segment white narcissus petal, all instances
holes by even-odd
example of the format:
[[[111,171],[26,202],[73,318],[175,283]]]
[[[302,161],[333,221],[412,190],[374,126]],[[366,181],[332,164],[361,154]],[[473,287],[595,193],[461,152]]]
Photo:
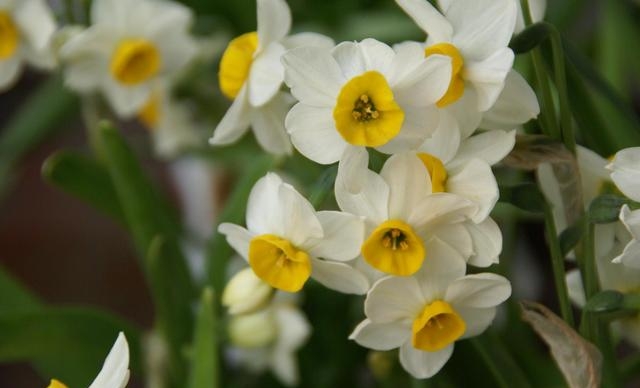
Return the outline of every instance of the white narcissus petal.
[[[167,31],[171,30],[180,29],[186,31],[190,28],[193,21],[193,14],[190,9],[182,4],[174,2],[154,2],[149,4],[154,17],[150,19],[148,24],[143,26],[150,37],[164,38],[168,37]]]
[[[286,335],[279,336],[276,345],[276,347],[286,350],[290,352],[295,350],[302,346],[306,341],[311,333],[312,329],[304,314],[294,306],[282,305],[274,309],[274,315],[278,326],[281,333],[286,333]]]
[[[478,128],[482,118],[482,113],[477,110],[478,100],[477,94],[474,88],[466,87],[464,93],[459,100],[441,110],[442,113],[452,116],[456,121],[461,134],[461,138],[464,139],[472,135],[474,131]]]
[[[185,67],[195,56],[198,51],[198,47],[194,40],[189,35],[176,33],[174,29],[170,29],[158,34],[157,43],[162,60],[162,71],[160,76],[165,76],[168,74],[175,74]]]
[[[428,34],[430,38],[437,42],[450,42],[453,36],[453,28],[448,20],[441,14],[426,0],[396,0],[396,2],[414,21],[420,28]]]
[[[362,50],[358,43],[354,42],[342,42],[332,49],[331,53],[338,64],[345,79],[348,80],[363,73],[367,70]]]
[[[470,338],[482,334],[491,324],[496,314],[496,308],[479,308],[461,307],[453,305],[453,309],[461,316],[465,323],[465,331],[463,335],[460,339]]]
[[[463,224],[469,233],[473,241],[474,253],[468,258],[468,264],[480,267],[486,267],[499,262],[499,258],[502,248],[502,235],[500,229],[493,219],[488,217],[480,223],[466,222]]]
[[[413,153],[404,153],[391,156],[385,163],[379,174],[386,182],[390,188],[390,192],[388,204],[389,214],[389,219],[407,219],[411,213],[413,208],[427,195],[431,193],[431,183],[428,172],[421,160]]]
[[[465,59],[482,60],[491,56],[496,52],[507,47],[513,33],[517,15],[517,8],[514,0],[476,0],[472,1],[455,1],[447,8],[445,16],[450,22],[454,29],[453,43],[460,51],[464,55]]]
[[[447,362],[453,353],[454,345],[452,344],[439,351],[433,352],[424,351],[416,349],[412,346],[411,341],[407,341],[401,346],[399,355],[401,364],[406,371],[416,378],[422,379],[434,376]]]
[[[434,105],[445,93],[448,89],[451,77],[451,59],[447,56],[434,54],[428,57],[416,68],[407,74],[402,78],[396,80],[396,84],[393,85],[394,97],[402,106],[424,107]]]
[[[42,0],[21,0],[15,9],[14,14],[15,21],[18,25],[22,36],[35,51],[44,51],[50,43],[57,26],[52,12],[48,5]]]
[[[612,171],[611,178],[620,191],[625,195],[635,201],[640,201],[640,147],[630,147],[617,152],[612,162],[606,167]]]
[[[422,294],[420,286],[416,278],[412,277],[386,277],[376,282],[369,291],[364,305],[365,315],[373,322],[379,324],[389,323],[403,321],[412,322],[415,317],[422,311],[427,301]]]
[[[380,152],[388,154],[394,154],[414,150],[418,144],[421,144],[438,126],[438,119],[439,115],[436,107],[418,107],[406,106],[402,108],[405,114],[403,123],[399,134],[382,146],[375,148]]]
[[[425,62],[425,55],[424,44],[411,41],[406,41],[394,45],[393,47],[395,54],[391,68],[392,72],[389,76],[388,82],[396,88],[401,88],[403,84],[410,85],[415,81],[413,80],[421,77],[421,71],[414,71]]]
[[[320,211],[316,214],[322,226],[324,234],[322,239],[314,239],[307,242],[302,246],[306,251],[313,256],[339,261],[348,261],[354,259],[359,255],[361,246],[364,238],[364,223],[362,218],[351,214],[334,211]]]
[[[369,319],[364,319],[354,330],[348,338],[355,341],[360,345],[367,348],[375,350],[386,351],[400,347],[411,335],[411,326],[409,321],[385,323],[384,324],[374,323]]]
[[[456,121],[451,115],[439,113],[440,119],[436,130],[433,132],[431,137],[424,141],[418,149],[419,152],[427,153],[438,158],[449,168],[448,164],[453,158],[458,159],[457,155],[461,139],[460,132]]]
[[[499,198],[499,192],[497,183],[490,166],[480,159],[473,159],[453,170],[449,170],[449,175],[446,184],[446,192],[459,195],[474,202],[478,206],[477,211],[471,218],[474,222],[479,222],[485,219],[491,211]]]
[[[626,267],[634,269],[640,269],[640,242],[636,240],[631,240],[625,247],[622,253],[618,256],[613,259],[613,262],[619,265],[619,262]]]
[[[452,247],[437,238],[432,238],[427,245],[427,251],[424,263],[420,269],[414,276],[418,283],[423,296],[423,301],[432,301],[438,299],[443,299],[448,286],[455,280],[465,275],[466,268],[466,264],[462,256]]]
[[[208,140],[211,145],[226,145],[236,141],[245,134],[249,127],[251,121],[252,111],[247,100],[247,89],[244,85],[238,95],[217,126],[212,137]]]
[[[466,260],[474,254],[473,240],[464,222],[455,224],[442,224],[427,228],[425,232],[426,238],[436,237],[449,246],[453,248]]]
[[[488,111],[484,113],[480,127],[484,129],[509,130],[513,129],[537,117],[540,112],[540,107],[534,91],[524,78],[516,71],[511,69],[507,75],[503,89],[494,104]]]
[[[481,274],[468,275],[455,280],[450,284],[446,291],[445,300],[453,305],[457,306],[475,308],[488,308],[497,306],[510,297],[511,293],[511,284],[507,279],[499,275],[491,273],[479,273]]]
[[[72,89],[82,92],[88,92],[93,90],[99,86],[103,77],[108,73],[109,59],[110,52],[115,43],[112,34],[110,30],[101,26],[93,26],[80,33],[75,35],[65,44],[60,48],[60,56],[67,65],[65,72],[65,84]]]
[[[308,32],[301,32],[303,33],[294,34],[283,38],[280,42],[287,50],[299,47],[306,46],[320,47],[321,48],[330,49],[334,47],[334,40],[324,35],[318,33]]]
[[[122,118],[129,118],[134,116],[145,104],[150,98],[152,91],[152,85],[148,83],[145,83],[130,87],[123,87],[120,85],[112,78],[103,79],[104,94],[118,116]]]
[[[361,273],[348,264],[328,261],[312,258],[312,270],[311,277],[320,283],[329,288],[336,291],[347,294],[356,294],[361,295],[366,293],[370,285],[368,279]]]
[[[124,388],[129,380],[129,350],[127,341],[123,333],[120,333],[106,358],[102,368],[95,379],[89,387],[90,388]]]
[[[257,0],[257,30],[259,41],[259,47],[264,48],[273,42],[277,42],[287,35],[291,26],[291,12],[285,0]]]
[[[281,349],[277,349],[271,353],[268,361],[274,374],[284,385],[291,386],[296,386],[299,382],[299,373],[295,355],[291,352]]]
[[[94,24],[108,24],[127,19],[129,8],[130,2],[126,0],[96,0],[92,2],[91,11],[91,22]]]
[[[484,112],[489,110],[495,103],[503,89],[506,76],[513,66],[514,54],[509,48],[505,47],[482,61],[465,64],[464,75],[465,80],[473,85],[477,94],[477,111]]]
[[[627,204],[624,204],[621,209],[619,216],[620,221],[621,221],[632,236],[634,240],[640,240],[640,210],[636,210],[632,211]]]
[[[413,225],[417,228],[421,228],[440,223],[452,223],[461,222],[473,216],[477,211],[477,205],[463,197],[454,194],[446,193],[436,193],[425,197],[418,203],[413,208],[408,220],[409,224]]]
[[[256,139],[263,149],[270,153],[278,155],[289,155],[292,151],[292,146],[284,125],[286,115],[291,105],[291,96],[283,92],[278,92],[267,104],[255,109],[251,122]]]
[[[289,51],[282,56],[282,61],[285,67],[285,80],[295,98],[304,104],[321,107],[333,107],[344,80],[341,69],[328,49],[316,47],[299,47]]]
[[[259,107],[264,105],[272,99],[279,90],[284,80],[284,68],[281,62],[281,58],[286,49],[280,44],[274,42],[265,48],[265,50],[252,62],[248,81],[249,99],[250,104],[254,107]]]
[[[515,144],[516,131],[514,130],[508,132],[495,130],[480,133],[470,137],[462,141],[455,159],[451,163],[452,168],[464,163],[474,158],[480,159],[492,166],[496,164],[512,151]]]
[[[584,147],[578,145],[576,148],[577,160],[581,173],[580,180],[582,185],[583,195],[583,200],[586,206],[599,195],[603,184],[610,181],[610,175],[607,169],[608,161],[593,151]]]
[[[8,89],[16,82],[21,72],[22,66],[19,57],[16,56],[0,62],[0,91]]]
[[[384,43],[370,38],[366,38],[358,44],[362,53],[367,69],[380,72],[387,80],[389,83],[389,77],[391,74],[391,68],[395,54],[394,50],[391,47]]]
[[[223,223],[218,226],[218,232],[226,236],[226,239],[229,244],[243,259],[248,260],[249,245],[253,236],[249,231],[242,227],[234,224],[228,223]]]
[[[332,114],[332,109],[325,107],[316,107],[298,103],[288,113],[285,120],[285,126],[291,137],[291,141],[297,150],[306,157],[320,164],[329,164],[334,163],[339,160],[347,146],[347,142],[342,138],[336,129]]]

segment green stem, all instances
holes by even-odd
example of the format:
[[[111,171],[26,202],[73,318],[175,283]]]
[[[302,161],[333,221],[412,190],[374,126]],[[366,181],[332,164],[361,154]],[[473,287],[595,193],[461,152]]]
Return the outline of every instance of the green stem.
[[[576,147],[575,136],[567,88],[565,61],[561,38],[557,29],[553,25],[551,29],[552,33],[550,36],[555,74],[555,81],[558,94],[560,109],[561,131],[562,139],[566,147],[574,154]]]
[[[498,387],[505,388],[510,388],[509,380],[502,372],[502,370],[500,366],[496,364],[495,359],[487,351],[483,345],[484,344],[477,339],[479,338],[474,338],[470,340],[473,347],[477,352],[480,356],[485,364],[488,368],[498,384]]]
[[[74,7],[73,0],[65,0],[64,5],[65,18],[68,24],[73,25],[71,24],[75,24],[76,20],[75,21]]]

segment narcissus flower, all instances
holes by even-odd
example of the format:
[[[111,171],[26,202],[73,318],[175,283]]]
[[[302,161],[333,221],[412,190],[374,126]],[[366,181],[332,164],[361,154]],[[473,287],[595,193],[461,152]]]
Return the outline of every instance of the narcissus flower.
[[[120,333],[105,360],[102,368],[89,388],[124,388],[128,382],[130,373],[129,368],[129,348],[126,338],[123,333]],[[62,382],[52,379],[48,388],[68,388]]]
[[[48,5],[42,0],[0,0],[0,92],[12,86],[19,76],[25,63],[39,68],[48,69],[54,67],[55,63],[51,47],[52,39],[57,27],[54,17]]]
[[[498,275],[486,273],[465,276],[465,261],[455,250],[436,238],[431,245],[430,260],[412,277],[386,277],[375,283],[367,295],[365,302],[366,319],[358,325],[350,337],[362,346],[376,350],[388,350],[399,348],[400,362],[406,371],[416,378],[428,378],[437,373],[452,355],[455,341],[479,335],[491,324],[496,312],[496,307],[511,295],[510,281]]]
[[[288,36],[291,25],[291,13],[285,0],[257,0],[257,31],[246,33],[232,40],[221,58],[219,73],[219,82],[222,93],[234,101],[217,127],[210,141],[211,145],[225,145],[234,142],[244,135],[251,125],[258,142],[266,151],[275,154],[291,154],[291,144],[284,128],[284,118],[293,102],[289,94],[280,91],[284,78],[284,68],[281,62],[281,57],[286,50],[303,45],[332,47],[334,41],[319,34],[305,33]]]
[[[611,178],[618,189],[627,197],[637,202],[640,202],[640,147],[634,147],[621,150],[616,153],[611,163],[607,165],[607,169],[611,171]]]
[[[310,276],[326,286],[341,292],[363,294],[368,290],[368,281],[364,276],[349,265],[344,263],[357,257],[363,237],[364,226],[360,217],[345,213],[330,211],[315,212],[311,204],[291,186],[283,182],[277,174],[269,173],[255,184],[249,197],[246,217],[247,229],[230,223],[224,223],[219,226],[218,231],[225,235],[229,243],[250,265],[257,276],[273,287],[284,291],[293,292],[300,291]]]
[[[529,9],[531,14],[532,20],[534,23],[542,20],[544,17],[546,6],[547,0],[529,0]],[[523,12],[520,0],[510,0],[515,3],[518,9],[518,13],[514,32],[517,33],[521,32],[524,28],[524,21]],[[446,13],[446,11],[451,4],[457,0],[437,0],[438,4],[441,10]]]
[[[289,51],[282,57],[286,70],[286,81],[298,103],[288,113],[285,124],[294,145],[304,156],[318,163],[329,164],[338,161],[348,146],[372,147],[386,153],[394,153],[408,150],[423,141],[437,127],[437,116],[434,105],[442,96],[448,86],[451,72],[450,59],[442,54],[425,59],[420,44],[404,44],[396,51],[385,44],[372,39],[366,39],[361,42],[343,42],[331,50],[324,48],[303,47]]]
[[[613,263],[621,263],[628,267],[631,267],[636,269],[640,269],[640,210],[631,210],[627,204],[622,206],[619,217],[622,223],[630,234],[631,239],[624,248],[623,252],[613,259]]]
[[[85,31],[71,37],[60,49],[60,54],[67,67],[65,73],[67,86],[82,93],[101,91],[119,116],[128,117],[138,112],[151,96],[155,82],[176,73],[183,68],[196,53],[196,44],[187,32],[192,22],[192,14],[188,8],[175,2],[144,0],[135,1],[127,0],[95,0],[92,5],[91,12],[92,25]]]

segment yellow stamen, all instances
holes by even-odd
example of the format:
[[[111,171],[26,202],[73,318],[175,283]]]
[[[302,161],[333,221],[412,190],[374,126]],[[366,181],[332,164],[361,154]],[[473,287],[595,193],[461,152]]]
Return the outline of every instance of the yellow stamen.
[[[419,157],[427,169],[429,173],[431,181],[433,193],[440,192],[446,192],[446,183],[448,178],[448,174],[446,169],[444,165],[440,159],[430,154],[426,153],[419,153],[417,156]]]
[[[308,279],[311,273],[311,260],[306,252],[295,247],[289,241],[274,235],[265,234],[253,238],[250,243],[249,250],[249,263],[257,276],[273,287],[288,292],[295,292],[300,290]]]
[[[462,73],[464,66],[464,61],[460,53],[456,47],[448,43],[440,43],[427,47],[425,50],[425,56],[436,54],[445,55],[450,57],[452,61],[452,72],[449,87],[445,94],[436,104],[440,108],[442,108],[457,101],[464,94],[464,81],[462,77]]]
[[[389,220],[381,224],[376,228],[362,245],[361,252],[365,260],[373,267],[383,272],[394,275],[407,276],[416,272],[421,266],[425,258],[425,249],[422,240],[413,230],[411,226],[400,220]]]
[[[124,39],[117,47],[112,58],[110,66],[110,70],[113,77],[122,84],[129,86],[133,86],[144,82],[152,78],[159,72],[161,65],[161,56],[156,46],[152,43],[143,39]]]
[[[373,147],[384,145],[399,133],[404,120],[404,113],[396,102],[392,91],[383,75],[375,71],[368,71],[361,75],[354,77],[343,86],[338,96],[333,113],[336,128],[343,139],[353,145]]]
[[[153,92],[150,97],[145,104],[138,113],[138,118],[146,127],[148,129],[153,131],[159,124],[162,111],[161,106],[161,97],[159,93]]]
[[[46,388],[67,388],[67,386],[59,381],[55,379],[52,379],[50,382],[49,386]]]
[[[249,75],[253,57],[258,45],[258,37],[257,32],[250,32],[239,36],[231,41],[223,54],[220,64],[219,73],[219,82],[222,93],[227,97],[231,99],[235,98],[241,89]]]
[[[0,60],[8,59],[14,55],[17,50],[19,43],[19,32],[10,14],[4,11],[0,11]]]
[[[464,334],[466,327],[464,320],[453,309],[451,305],[444,301],[436,300],[425,307],[422,311],[419,316],[414,319],[412,327],[412,345],[417,349],[433,352],[443,349],[458,339]]]

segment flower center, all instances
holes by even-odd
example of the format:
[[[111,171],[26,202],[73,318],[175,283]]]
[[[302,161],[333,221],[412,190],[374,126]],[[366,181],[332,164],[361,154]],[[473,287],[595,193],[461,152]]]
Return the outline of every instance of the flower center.
[[[230,99],[234,99],[238,94],[248,77],[254,54],[257,49],[258,43],[258,37],[257,32],[250,32],[239,36],[231,41],[223,54],[220,64],[219,73],[219,82],[222,93]]]
[[[16,52],[19,42],[19,32],[10,14],[4,11],[0,11],[0,60],[10,58]]]
[[[425,257],[425,249],[422,240],[413,230],[411,226],[400,220],[390,220],[382,223],[372,232],[362,246],[361,251],[364,259],[373,267],[383,272],[394,275],[407,276],[416,272],[421,266]]]
[[[59,381],[55,379],[52,379],[50,382],[49,386],[46,388],[67,388],[67,386]]]
[[[306,252],[295,247],[289,241],[274,235],[267,234],[253,237],[249,246],[249,263],[258,277],[266,282],[273,287],[288,292],[295,292],[300,290],[308,279],[311,273],[311,260]]]
[[[427,47],[425,50],[425,56],[436,54],[445,55],[450,57],[452,61],[452,71],[450,83],[448,89],[443,96],[436,104],[440,109],[455,102],[464,94],[464,80],[462,77],[462,73],[464,66],[464,60],[457,48],[449,43],[440,43]]]
[[[110,68],[112,74],[115,79],[121,83],[128,86],[133,86],[146,81],[153,77],[159,72],[161,64],[161,59],[160,54],[155,45],[148,41],[143,39],[124,39],[118,46],[111,61]]]
[[[154,130],[160,122],[161,108],[161,98],[158,92],[153,92],[150,97],[145,104],[138,113],[138,119],[150,130]]]
[[[448,176],[447,171],[444,165],[440,159],[430,154],[426,153],[418,153],[417,157],[418,156],[423,163],[427,169],[430,176],[432,187],[432,193],[441,192],[446,192],[446,184]]]
[[[382,73],[374,71],[368,71],[359,76],[354,77],[343,86],[337,98],[336,105],[333,112],[334,119],[337,130],[344,140],[353,145],[373,147],[384,145],[399,133],[404,120],[404,113],[394,99],[393,93]]]
[[[464,334],[466,327],[464,320],[454,311],[450,304],[444,301],[436,300],[424,308],[418,317],[413,321],[412,330],[412,345],[417,349],[433,352],[438,351],[446,347],[458,339]]]

